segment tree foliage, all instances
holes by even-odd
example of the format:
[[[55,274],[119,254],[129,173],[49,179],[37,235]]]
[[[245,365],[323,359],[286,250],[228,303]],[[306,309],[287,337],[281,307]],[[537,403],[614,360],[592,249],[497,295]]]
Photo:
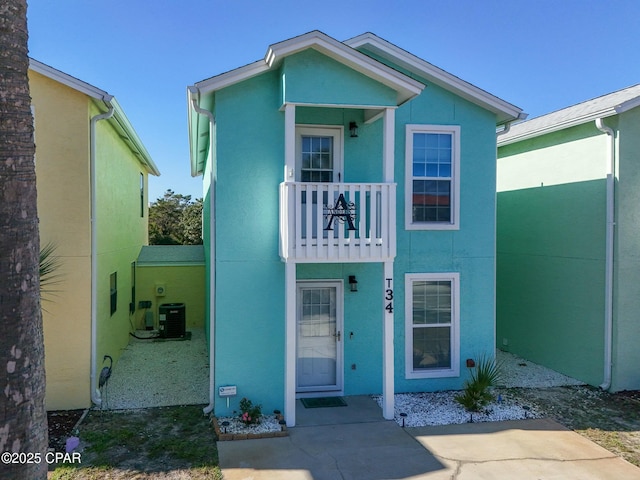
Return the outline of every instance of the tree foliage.
[[[151,204],[149,210],[149,244],[154,245],[202,245],[202,213],[203,203],[202,199],[191,200],[191,196],[178,194],[168,189],[163,196]]]

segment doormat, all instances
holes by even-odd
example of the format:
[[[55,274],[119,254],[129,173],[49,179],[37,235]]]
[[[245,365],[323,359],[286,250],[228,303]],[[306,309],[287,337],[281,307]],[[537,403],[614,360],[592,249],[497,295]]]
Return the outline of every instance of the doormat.
[[[334,407],[347,406],[347,404],[343,397],[320,397],[318,398],[302,398],[301,401],[305,408],[315,408]]]

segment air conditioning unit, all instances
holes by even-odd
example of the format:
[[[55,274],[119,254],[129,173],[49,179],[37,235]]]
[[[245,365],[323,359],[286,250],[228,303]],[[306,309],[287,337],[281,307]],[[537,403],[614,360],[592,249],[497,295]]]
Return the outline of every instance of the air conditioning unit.
[[[181,338],[185,337],[186,323],[186,307],[184,303],[167,303],[159,305],[159,334],[161,338]]]

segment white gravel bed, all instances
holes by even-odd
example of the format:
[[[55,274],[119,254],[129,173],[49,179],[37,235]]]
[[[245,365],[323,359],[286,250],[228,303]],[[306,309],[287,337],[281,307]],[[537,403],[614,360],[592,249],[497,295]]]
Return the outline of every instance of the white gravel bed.
[[[259,424],[246,425],[237,417],[218,417],[217,419],[219,427],[222,433],[229,433],[240,434],[251,433],[256,434],[281,431],[281,427],[278,420],[273,416],[265,416],[263,415]],[[227,420],[230,424],[226,427],[221,424]]]
[[[502,375],[499,388],[494,389],[496,400],[482,412],[472,414],[473,422],[484,422],[539,418],[541,414],[533,406],[524,404],[501,388],[546,388],[559,386],[584,385],[584,383],[512,354],[498,350],[495,355]],[[472,416],[454,398],[460,391],[442,391],[444,392],[395,394],[394,419],[401,426],[404,418],[399,415],[405,412],[404,424],[408,427],[468,423]],[[376,395],[372,397],[381,405],[381,396]]]
[[[581,385],[585,383],[524,359],[516,355],[499,350],[496,350],[496,360],[502,373],[501,387],[540,388],[545,388],[558,386]]]
[[[161,341],[132,339],[113,368],[112,374],[107,384],[102,390],[104,409],[131,409],[177,405],[207,404],[209,399],[209,363],[204,329],[190,328],[191,340],[171,340]],[[140,334],[148,334],[152,332],[140,332]]]
[[[403,425],[403,418],[400,414],[405,412],[404,425],[408,427],[430,426],[467,423],[471,421],[476,422],[482,422],[501,421],[540,417],[540,413],[530,406],[521,404],[507,393],[494,390],[497,400],[491,404],[482,412],[476,412],[472,414],[464,409],[462,405],[455,401],[454,397],[462,392],[456,391],[450,391],[426,393],[400,394],[395,394],[394,419],[399,425]],[[381,407],[381,396],[377,395],[372,397]]]

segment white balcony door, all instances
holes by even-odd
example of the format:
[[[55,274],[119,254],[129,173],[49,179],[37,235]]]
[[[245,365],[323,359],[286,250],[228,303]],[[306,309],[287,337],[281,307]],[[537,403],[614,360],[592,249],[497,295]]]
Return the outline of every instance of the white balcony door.
[[[342,283],[333,281],[297,282],[297,348],[296,389],[297,393],[303,393],[312,392],[317,393],[342,391],[342,326],[343,322],[342,307]]]
[[[330,183],[343,181],[343,127],[317,126],[297,126],[296,131],[296,181],[316,183]],[[312,238],[317,238],[317,222],[318,202],[317,193],[313,192],[309,200],[304,192],[302,196],[302,202],[305,207],[308,200],[312,203],[313,218],[307,219],[306,208],[303,208],[302,223],[303,232],[306,232],[306,222],[310,220],[312,224]],[[335,201],[335,199],[328,199],[326,192],[320,200],[321,205],[326,205]],[[322,235],[327,238],[327,231]]]
[[[296,131],[296,182],[342,182],[343,168],[343,127],[311,126],[297,126]]]

